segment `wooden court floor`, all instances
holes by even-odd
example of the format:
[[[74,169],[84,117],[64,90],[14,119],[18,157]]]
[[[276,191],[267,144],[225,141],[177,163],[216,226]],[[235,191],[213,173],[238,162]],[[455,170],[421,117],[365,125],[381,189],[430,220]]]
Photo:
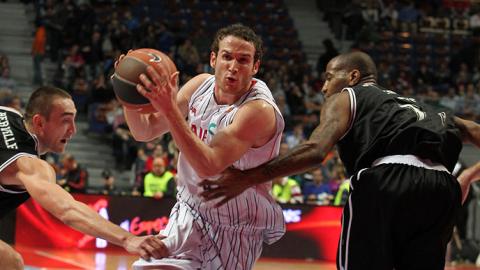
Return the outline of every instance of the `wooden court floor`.
[[[128,270],[137,257],[121,251],[115,252],[100,252],[72,250],[58,250],[38,249],[34,248],[17,246],[16,248],[23,256],[27,270],[93,270]],[[326,262],[301,260],[261,258],[255,265],[254,270],[336,270],[335,264]],[[444,268],[447,270],[480,270],[480,268],[473,265],[458,265]]]

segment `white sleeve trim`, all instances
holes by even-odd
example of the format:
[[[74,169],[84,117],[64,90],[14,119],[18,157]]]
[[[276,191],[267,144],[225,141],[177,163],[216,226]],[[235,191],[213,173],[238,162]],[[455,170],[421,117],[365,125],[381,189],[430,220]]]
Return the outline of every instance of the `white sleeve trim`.
[[[13,156],[5,162],[4,163],[0,165],[0,172],[2,171],[9,165],[20,157],[24,156],[38,158],[37,156],[28,153],[20,152],[22,153],[17,153],[17,154]],[[0,185],[0,192],[12,193],[13,194],[24,193],[28,191],[24,190],[26,191],[19,191],[11,190],[7,189]]]
[[[356,97],[353,88],[345,88],[341,91],[347,91],[349,95],[350,101],[350,113],[349,126],[347,130],[343,136],[339,139],[341,140],[349,133],[353,126],[356,116]]]

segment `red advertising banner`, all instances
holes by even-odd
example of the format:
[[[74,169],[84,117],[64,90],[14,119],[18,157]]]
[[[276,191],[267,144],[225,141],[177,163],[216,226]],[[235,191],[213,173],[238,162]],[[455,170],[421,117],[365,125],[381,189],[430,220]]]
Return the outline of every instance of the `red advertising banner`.
[[[294,205],[282,205],[285,219],[287,226],[287,231],[283,238],[276,243],[270,246],[265,245],[263,255],[265,257],[300,258],[308,258],[334,261],[340,232],[341,208],[324,206]],[[33,200],[30,200],[17,209],[15,240],[16,244],[49,248],[105,249],[120,249],[104,240],[88,236],[70,228],[44,210]],[[175,199],[167,199],[157,200],[150,198],[74,194],[75,199],[84,202],[101,215],[116,224],[136,235],[156,234],[168,224],[169,213],[175,202]]]

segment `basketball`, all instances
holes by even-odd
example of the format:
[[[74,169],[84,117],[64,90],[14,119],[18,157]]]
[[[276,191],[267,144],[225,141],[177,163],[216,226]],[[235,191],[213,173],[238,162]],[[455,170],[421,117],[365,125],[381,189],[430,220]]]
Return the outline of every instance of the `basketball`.
[[[169,79],[170,75],[177,71],[176,67],[172,60],[165,54],[155,49],[143,48],[128,52],[126,56],[119,62],[112,77],[113,89],[119,102],[126,107],[134,109],[138,109],[140,113],[150,113],[155,111],[149,100],[140,94],[136,89],[136,85],[140,83],[139,75],[143,73],[147,74],[146,68],[150,65],[156,69],[161,74],[168,74]]]

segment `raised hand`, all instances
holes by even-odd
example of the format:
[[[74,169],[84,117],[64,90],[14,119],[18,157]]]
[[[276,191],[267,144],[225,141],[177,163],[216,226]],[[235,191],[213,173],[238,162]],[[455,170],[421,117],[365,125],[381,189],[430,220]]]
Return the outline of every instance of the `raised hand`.
[[[150,260],[150,258],[160,259],[168,256],[169,252],[166,246],[161,240],[165,238],[165,236],[159,235],[150,235],[148,236],[144,236],[140,237],[134,236],[127,239],[123,245],[126,250],[130,253],[137,254],[141,256],[145,260]]]
[[[147,66],[147,75],[142,73],[139,77],[141,84],[137,84],[137,91],[151,102],[152,106],[158,111],[163,113],[167,112],[173,108],[173,106],[176,106],[176,97],[178,89],[178,81],[179,71],[172,74],[167,74],[166,69],[158,70],[151,66]]]

